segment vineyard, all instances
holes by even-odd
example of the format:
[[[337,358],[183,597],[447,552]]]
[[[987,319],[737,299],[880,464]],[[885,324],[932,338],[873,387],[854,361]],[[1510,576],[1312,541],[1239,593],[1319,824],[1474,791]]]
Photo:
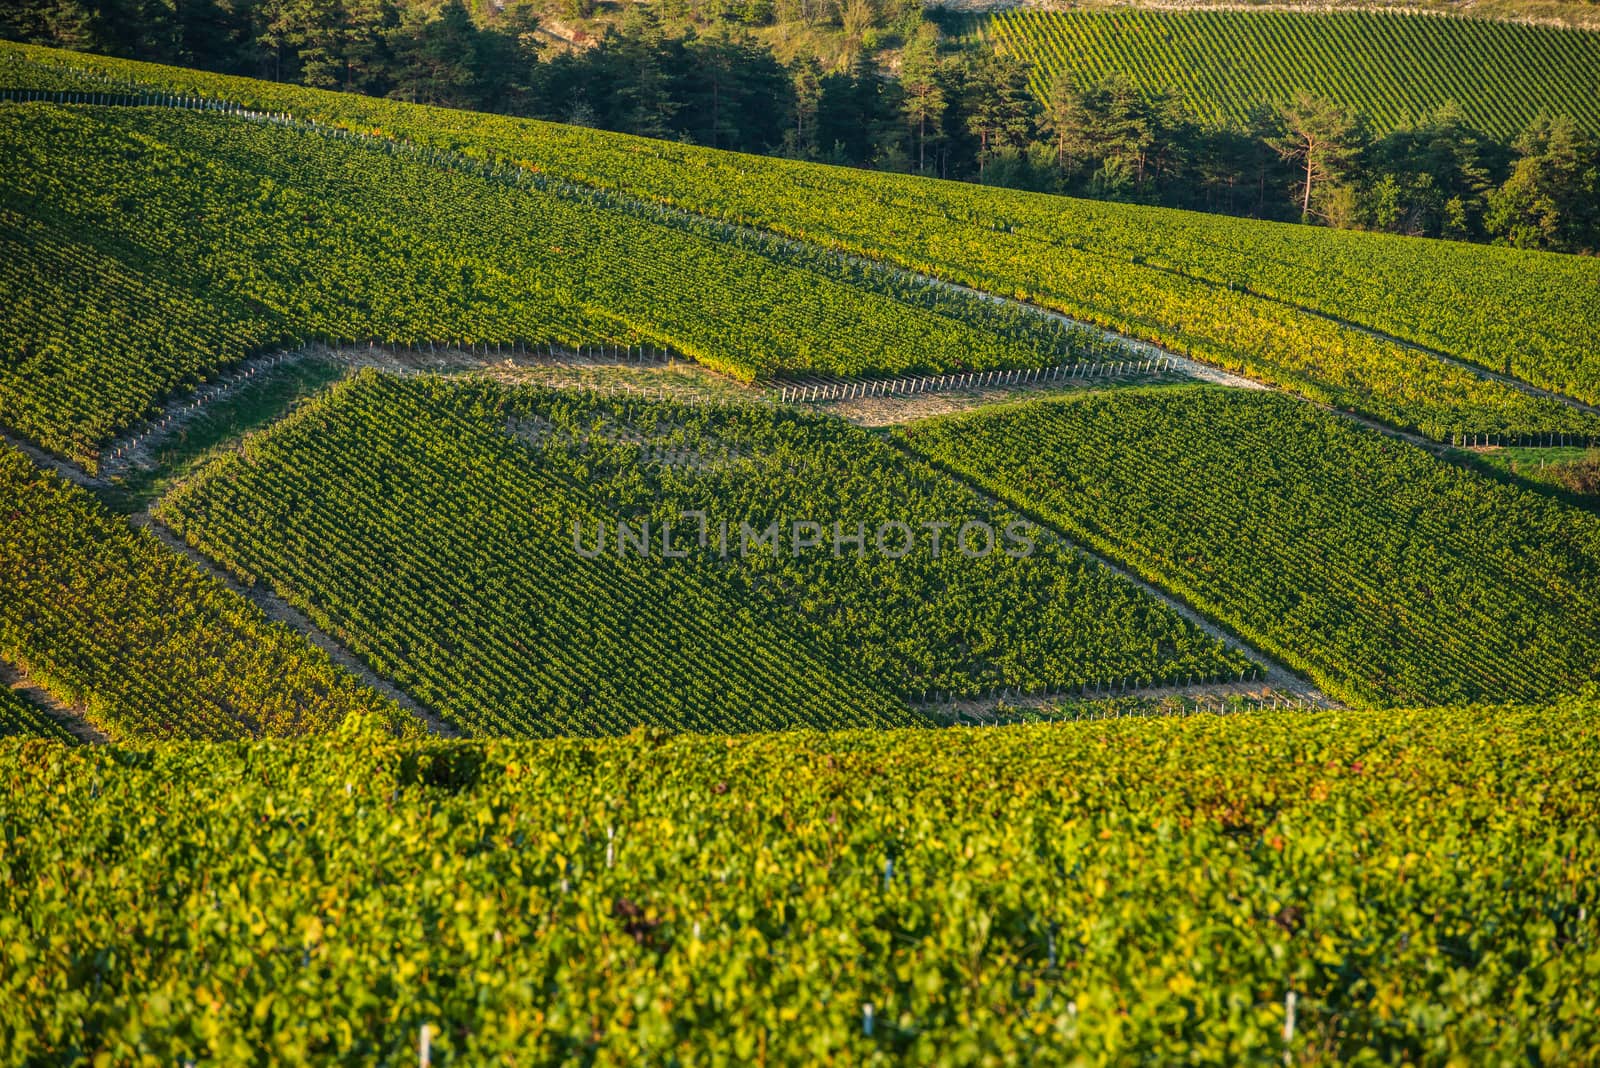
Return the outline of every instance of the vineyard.
[[[0,1052],[16,1064],[201,1065],[1588,1064],[1600,1049],[1600,510],[1593,506],[1600,427],[1600,263],[1596,259],[1239,220],[824,166],[0,42]],[[1487,126],[1554,99],[1598,129],[1595,35],[1398,14],[1144,13],[1000,14],[990,24],[1010,47],[1093,74],[1132,63],[1218,124],[1296,84],[1343,87],[1382,124],[1455,96]]]
[[[437,341],[515,349],[554,342],[664,345],[745,379],[783,369],[812,368],[836,373],[1039,366],[1109,353],[1105,341],[1052,319],[807,250],[611,208],[596,194],[555,193],[532,186],[527,172],[466,173],[330,134],[183,111],[31,105],[0,108],[6,216],[19,235],[5,246],[30,297],[7,322],[5,342],[24,357],[0,383],[0,419],[78,460],[146,410],[155,399],[272,340],[367,339],[412,345]],[[154,339],[155,359],[144,361],[128,335]],[[108,280],[102,289],[80,289],[85,273]]]
[[[70,744],[74,741],[73,736],[40,708],[21,694],[0,682],[0,738],[11,737],[37,737]]]
[[[381,697],[361,687],[289,627],[267,621],[259,609],[162,545],[155,537],[109,514],[88,492],[38,470],[24,454],[0,444],[0,505],[6,517],[0,536],[0,659],[23,669],[30,678],[114,740],[173,737],[215,739],[324,732],[354,714],[401,735],[419,734],[417,725]]]
[[[1600,525],[1593,514],[1482,477],[1281,395],[1188,387],[1030,404],[916,425],[903,432],[906,443],[941,464],[967,474],[999,496],[1045,517],[1184,599],[1345,700],[1364,705],[1547,698],[1600,680]]]
[[[433,1064],[532,1063],[1312,1063],[1584,1063],[1600,1042],[1600,707],[1574,701],[1551,708],[1264,714],[972,730],[391,746],[295,743],[114,749],[0,741],[0,822],[9,830],[0,896],[0,1042],[23,1062],[416,1064],[425,1032]]]
[[[1381,132],[1418,123],[1447,103],[1458,104],[1469,124],[1507,142],[1541,114],[1569,116],[1592,133],[1600,133],[1600,99],[1594,92],[1600,61],[1600,32],[1388,11],[1307,12],[1301,11],[1052,11],[1018,8],[995,13],[987,29],[997,46],[1029,64],[1033,90],[1043,100],[1062,71],[1088,84],[1119,74],[1143,91],[1175,93],[1198,120],[1219,126],[1244,127],[1256,110],[1286,104],[1300,91],[1310,92],[1364,115]]]
[[[275,332],[265,319],[173,284],[155,272],[132,267],[84,242],[0,207],[0,282],[7,294],[7,313],[0,325],[0,420],[54,451],[78,458],[90,457],[94,444],[109,438],[148,408],[152,398],[194,384],[209,368],[238,359],[271,340]]]
[[[137,85],[288,113],[360,133],[378,131],[429,152],[460,152],[493,167],[558,178],[607,194],[607,218],[656,207],[677,241],[687,228],[722,225],[715,268],[701,278],[737,277],[750,236],[735,237],[734,223],[763,230],[767,247],[812,264],[818,249],[836,250],[1039,304],[1284,386],[1312,399],[1444,439],[1465,434],[1566,435],[1568,440],[1600,438],[1600,418],[1483,378],[1440,357],[1451,357],[1592,403],[1600,402],[1600,325],[1592,311],[1600,265],[1577,257],[1294,226],[1063,198],[747,156],[525,120],[431,108],[75,54],[111,82],[80,76],[85,87]],[[891,370],[893,344],[877,336],[866,341],[875,359],[775,350],[768,363],[739,352],[735,368],[794,365],[863,370]],[[0,80],[20,84],[60,78],[60,52],[4,45]],[[770,310],[759,300],[723,306],[734,339],[746,308]],[[771,343],[760,338],[721,347],[768,353]],[[1020,342],[1015,364],[1036,360],[1041,345]],[[780,237],[813,246],[805,253]]]
[[[1056,540],[1041,536],[1027,559],[996,550],[976,560],[957,551],[960,525],[982,521],[998,534],[1018,518],[849,424],[758,405],[706,406],[363,373],[191,480],[160,503],[161,515],[201,550],[250,581],[267,581],[422,702],[472,732],[521,735],[610,733],[640,725],[722,731],[921,722],[904,707],[1004,690],[1041,693],[1254,677],[1258,669],[1131,584]],[[812,550],[793,552],[797,519],[826,532]],[[622,522],[636,532],[653,522],[649,557],[620,539]],[[950,524],[941,549],[921,527],[930,521]],[[907,525],[886,538],[881,552],[874,534],[889,521]],[[834,532],[865,535],[835,552]],[[780,544],[752,540],[776,525]]]

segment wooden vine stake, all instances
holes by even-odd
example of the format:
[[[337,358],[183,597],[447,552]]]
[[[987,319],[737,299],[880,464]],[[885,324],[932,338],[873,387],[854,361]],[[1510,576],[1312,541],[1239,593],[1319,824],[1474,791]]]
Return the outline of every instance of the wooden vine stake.
[[[1297,996],[1292,989],[1287,992],[1285,1000],[1285,1020],[1283,1030],[1283,1038],[1285,1045],[1283,1056],[1283,1061],[1286,1066],[1290,1065],[1292,1060],[1292,1044],[1296,1021],[1296,1008]]]

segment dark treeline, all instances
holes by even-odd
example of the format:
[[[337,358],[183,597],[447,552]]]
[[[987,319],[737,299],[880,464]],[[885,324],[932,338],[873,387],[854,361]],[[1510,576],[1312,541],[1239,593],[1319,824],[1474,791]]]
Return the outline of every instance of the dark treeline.
[[[512,5],[475,14],[457,0],[431,7],[419,0],[25,0],[0,13],[0,34],[17,39],[402,99],[542,118],[717,147],[1061,193],[1249,216],[1576,252],[1600,251],[1600,145],[1567,118],[1541,119],[1508,145],[1474,130],[1455,108],[1446,108],[1408,129],[1372,134],[1358,117],[1309,96],[1257,116],[1243,129],[1218,130],[1193,122],[1179,98],[1142,94],[1122,80],[1085,84],[1063,77],[1042,104],[1029,92],[1024,65],[982,48],[948,50],[918,5],[881,0],[730,0],[712,14],[694,0],[631,7],[593,46],[547,54],[534,8]],[[858,44],[848,67],[829,71],[808,55],[785,64],[742,28],[776,19],[832,24]],[[896,70],[881,69],[873,46],[898,43]],[[563,0],[575,18],[589,13],[593,0]]]

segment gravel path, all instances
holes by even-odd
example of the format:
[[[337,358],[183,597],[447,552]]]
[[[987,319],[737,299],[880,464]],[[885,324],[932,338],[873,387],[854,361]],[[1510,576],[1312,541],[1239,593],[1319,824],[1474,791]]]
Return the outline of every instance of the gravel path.
[[[195,549],[153,516],[148,508],[128,518],[131,524],[149,531],[167,547],[260,608],[267,617],[290,626],[366,685],[394,701],[417,718],[433,733],[448,737],[459,736],[461,732],[369,668],[357,657],[318,628],[297,609],[263,585],[246,586]],[[93,491],[109,489],[108,481],[88,474],[78,467],[4,434],[0,435],[7,443],[23,451],[40,466],[56,473],[74,484]],[[85,721],[79,710],[68,708],[35,687],[30,693],[39,693],[52,709],[60,712],[64,721],[74,719],[96,736],[87,740],[103,741],[108,740]]]
[[[1053,533],[1078,551],[1126,579],[1169,607],[1206,634],[1243,653],[1262,666],[1265,672],[1263,679],[1243,685],[1299,695],[1323,707],[1342,707],[1309,682],[1270,656],[1189,605],[1186,601],[1145,579],[1133,570],[1062,533],[1044,518],[1010,502],[1002,502],[961,474],[940,466],[939,470],[963,485],[991,507],[1002,508],[1021,514],[1036,526]],[[893,446],[920,460],[926,460],[898,442],[893,442]]]

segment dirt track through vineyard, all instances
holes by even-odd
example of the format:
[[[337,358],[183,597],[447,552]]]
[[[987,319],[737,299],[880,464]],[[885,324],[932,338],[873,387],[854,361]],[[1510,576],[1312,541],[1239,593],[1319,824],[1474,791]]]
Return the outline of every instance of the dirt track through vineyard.
[[[0,687],[8,687],[42,709],[49,718],[82,742],[103,744],[110,741],[109,737],[91,723],[82,709],[63,703],[47,690],[33,681],[17,668],[4,661],[0,661]]]
[[[664,395],[675,390],[709,389],[744,398],[750,390],[691,361],[675,358],[669,361],[632,363],[627,360],[574,353],[478,353],[451,347],[431,347],[427,350],[370,345],[340,346],[313,344],[298,349],[261,355],[239,363],[217,382],[169,399],[158,413],[102,449],[101,480],[108,483],[131,470],[149,470],[157,466],[156,449],[219,402],[224,402],[278,369],[310,359],[322,359],[354,369],[368,367],[395,374],[479,374],[509,383],[529,383],[578,388],[614,388],[637,389],[640,375],[656,379],[650,386]]]
[[[147,511],[130,517],[130,523],[148,530],[170,549],[184,556],[202,570],[260,608],[268,618],[294,629],[362,683],[391,700],[418,719],[430,733],[446,737],[460,737],[461,731],[421,704],[392,682],[372,670],[357,656],[317,626],[300,611],[261,582],[246,586],[187,543]]]
[[[1118,718],[1126,714],[1164,716],[1207,712],[1224,713],[1249,709],[1300,709],[1309,711],[1340,707],[1318,692],[1301,687],[1293,690],[1282,689],[1263,681],[1252,682],[1153,687],[1083,697],[1040,695],[1009,696],[1001,699],[1008,715],[997,715],[999,706],[993,701],[967,700],[917,704],[918,708],[932,715],[948,717],[958,724],[996,725],[1010,721],[1010,714],[1032,712],[1048,713],[1051,708],[1080,708],[1091,702],[1129,700],[1154,702],[1156,708],[1146,712],[1131,713],[1107,712],[1105,718]],[[1083,709],[1087,714],[1080,716],[1068,714],[1060,718],[1099,718],[1092,709]]]
[[[1159,346],[1071,317],[1036,304],[983,291],[902,267],[887,259],[833,251],[838,260],[862,265],[915,282],[1015,307],[1090,330],[1116,343],[1136,359],[1158,355],[1181,361],[1184,371],[1196,379],[1243,388],[1277,388],[1205,363],[1171,353]],[[782,246],[818,251],[824,246],[745,224],[731,223],[677,206],[671,207],[576,180],[560,180],[556,185],[585,190],[608,198],[623,210],[635,210],[668,226],[673,218],[697,225],[708,225]],[[1549,399],[1581,411],[1600,416],[1600,409],[1443,353],[1298,304],[1252,291],[1252,295],[1323,319],[1341,327],[1397,344],[1458,368],[1487,381],[1494,381],[1529,395]],[[280,121],[263,117],[251,118],[228,111],[234,106],[219,101],[164,105],[198,109],[203,113],[245,121]],[[308,119],[287,119],[287,124],[327,135],[345,136],[345,132]],[[414,148],[410,144],[379,134],[366,134],[357,139],[382,144],[389,150]],[[1188,279],[1214,286],[1215,282],[1171,268],[1157,268]],[[436,167],[448,165],[434,160]]]
[[[366,685],[394,701],[417,718],[432,733],[448,737],[460,736],[460,731],[378,674],[275,593],[260,584],[247,587],[188,544],[153,516],[148,508],[128,518],[129,524],[146,529],[169,549],[187,559],[202,571],[259,607],[268,618],[291,627]],[[105,491],[112,488],[110,483],[7,434],[0,433],[0,439],[28,455],[36,464],[91,492]],[[44,694],[53,709],[75,718],[88,730],[93,731],[79,713]],[[105,741],[106,737],[100,735],[92,740]]]
[[[1013,502],[1003,502],[960,473],[935,465],[947,476],[959,482],[991,507],[1009,509],[1022,515],[1037,526],[1049,531],[1084,555],[1126,579],[1169,607],[1206,634],[1242,652],[1263,666],[1265,674],[1262,680],[1240,685],[1298,695],[1324,707],[1342,707],[1308,681],[1194,608],[1181,598],[1145,579],[1127,567],[1099,553],[1061,532],[1044,518]],[[1183,687],[1151,687],[1148,691],[1162,695],[1195,695],[1216,692],[1217,685],[1196,684]],[[907,455],[926,460],[897,442],[893,443]],[[1137,695],[1146,691],[1128,690],[1128,695]]]
[[[668,384],[658,387],[660,395],[700,401],[730,389],[729,381],[693,364],[620,369],[613,361],[584,361],[580,358],[539,362],[469,359],[462,352],[439,353],[424,361],[411,354],[364,348],[337,350],[318,347],[304,351],[394,373],[480,373],[513,383],[539,381],[544,385],[592,388],[598,384],[591,376],[572,381],[572,372],[614,371],[626,376],[662,377]],[[243,585],[153,516],[151,506],[129,518],[131,523],[151,531],[163,544],[256,605],[271,619],[293,628],[367,686],[397,702],[438,736],[460,736],[459,730],[367,666],[365,662],[265,584]],[[1239,692],[1279,693],[1325,707],[1333,704],[1311,685],[1156,586],[1075,543],[1077,549],[1125,577],[1208,634],[1245,653],[1267,669],[1265,679],[1239,685]],[[930,394],[904,398],[875,398],[880,403],[899,410],[900,422],[924,416],[929,402],[974,406],[992,401],[997,393],[1012,397],[1034,391],[1028,386],[978,394]],[[114,484],[7,435],[4,440],[25,452],[34,462],[91,491],[108,491]],[[1197,683],[1189,686],[1128,689],[1127,695],[1204,697],[1232,691],[1225,685]],[[147,451],[157,438],[146,433],[138,448]],[[960,706],[978,710],[994,703],[969,702]],[[753,391],[733,385],[730,390],[748,397]],[[187,410],[187,397],[172,402]],[[1007,700],[1024,704],[1034,699],[1020,697]],[[220,399],[228,393],[219,391],[209,399]],[[172,422],[163,433],[171,433],[178,424]],[[699,377],[713,378],[709,386]]]

